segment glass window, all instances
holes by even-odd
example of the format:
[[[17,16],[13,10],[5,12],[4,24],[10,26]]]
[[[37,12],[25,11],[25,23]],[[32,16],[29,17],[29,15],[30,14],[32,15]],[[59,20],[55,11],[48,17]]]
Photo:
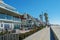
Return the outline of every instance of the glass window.
[[[7,19],[12,20],[13,17],[9,15],[7,15]]]
[[[20,29],[20,25],[18,24],[14,24],[14,29]]]
[[[5,19],[6,15],[5,17],[5,14],[0,14],[0,19]]]
[[[18,21],[20,21],[20,18],[14,17],[13,16],[13,20]]]
[[[0,19],[5,19],[17,21],[18,21],[22,20],[19,18],[8,15],[2,13],[1,15],[0,13]]]
[[[4,28],[6,29],[9,29],[10,27],[10,25],[8,24],[4,24]]]

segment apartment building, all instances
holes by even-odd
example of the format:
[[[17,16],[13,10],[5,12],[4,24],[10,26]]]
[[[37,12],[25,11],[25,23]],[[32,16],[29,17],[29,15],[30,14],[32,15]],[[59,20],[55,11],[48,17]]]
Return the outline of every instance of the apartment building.
[[[24,29],[31,29],[33,25],[32,17],[28,14],[27,15],[26,13],[22,15],[21,18],[21,28]]]
[[[40,23],[41,24],[39,19],[38,18],[34,18],[35,20],[35,25],[38,27],[40,27]]]
[[[3,30],[8,29],[8,30],[19,29],[21,26],[21,21],[19,12],[13,7],[5,3],[1,0],[0,1],[0,30],[5,29]]]
[[[21,18],[21,23],[22,21],[21,28],[24,29],[31,29],[35,27],[36,26],[40,26],[40,21],[37,19],[33,17],[28,14],[27,15],[26,13],[22,15]]]

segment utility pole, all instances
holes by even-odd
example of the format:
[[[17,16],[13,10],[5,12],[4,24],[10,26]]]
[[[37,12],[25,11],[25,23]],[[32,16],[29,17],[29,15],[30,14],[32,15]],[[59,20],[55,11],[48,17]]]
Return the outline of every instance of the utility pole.
[[[42,12],[42,27],[43,25],[43,17],[44,15],[42,10]]]

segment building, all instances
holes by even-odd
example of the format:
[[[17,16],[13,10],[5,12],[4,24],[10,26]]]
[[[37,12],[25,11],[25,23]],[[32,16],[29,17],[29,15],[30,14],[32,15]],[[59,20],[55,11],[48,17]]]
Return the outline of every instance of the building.
[[[34,28],[34,25],[39,26],[40,24],[39,20],[37,20],[33,17],[28,14],[26,14],[26,13],[22,15],[13,7],[5,3],[1,0],[0,1],[0,30],[4,29],[3,30],[9,29],[7,30],[20,29],[30,29]]]
[[[35,20],[35,26],[40,27],[40,23],[41,24],[39,19],[38,18],[34,18]]]
[[[26,13],[22,15],[21,18],[21,24],[22,22],[21,27],[22,29],[26,30],[33,29],[36,25],[36,27],[39,26],[40,26],[40,21],[37,19],[33,17],[28,14],[27,15]]]
[[[25,13],[25,15],[24,13],[21,17],[21,28],[26,30],[31,29],[32,29],[33,25],[32,16],[30,16],[30,15]]]
[[[0,30],[5,29],[3,30],[7,29],[10,30],[17,29],[21,27],[21,20],[19,16],[20,16],[19,12],[13,7],[5,3],[1,0],[0,1]]]

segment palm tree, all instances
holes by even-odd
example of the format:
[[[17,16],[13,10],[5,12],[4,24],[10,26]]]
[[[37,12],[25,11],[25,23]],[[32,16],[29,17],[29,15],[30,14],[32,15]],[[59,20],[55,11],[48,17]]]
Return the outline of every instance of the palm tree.
[[[46,24],[47,27],[48,24],[48,14],[46,13],[44,13],[45,20]]]

